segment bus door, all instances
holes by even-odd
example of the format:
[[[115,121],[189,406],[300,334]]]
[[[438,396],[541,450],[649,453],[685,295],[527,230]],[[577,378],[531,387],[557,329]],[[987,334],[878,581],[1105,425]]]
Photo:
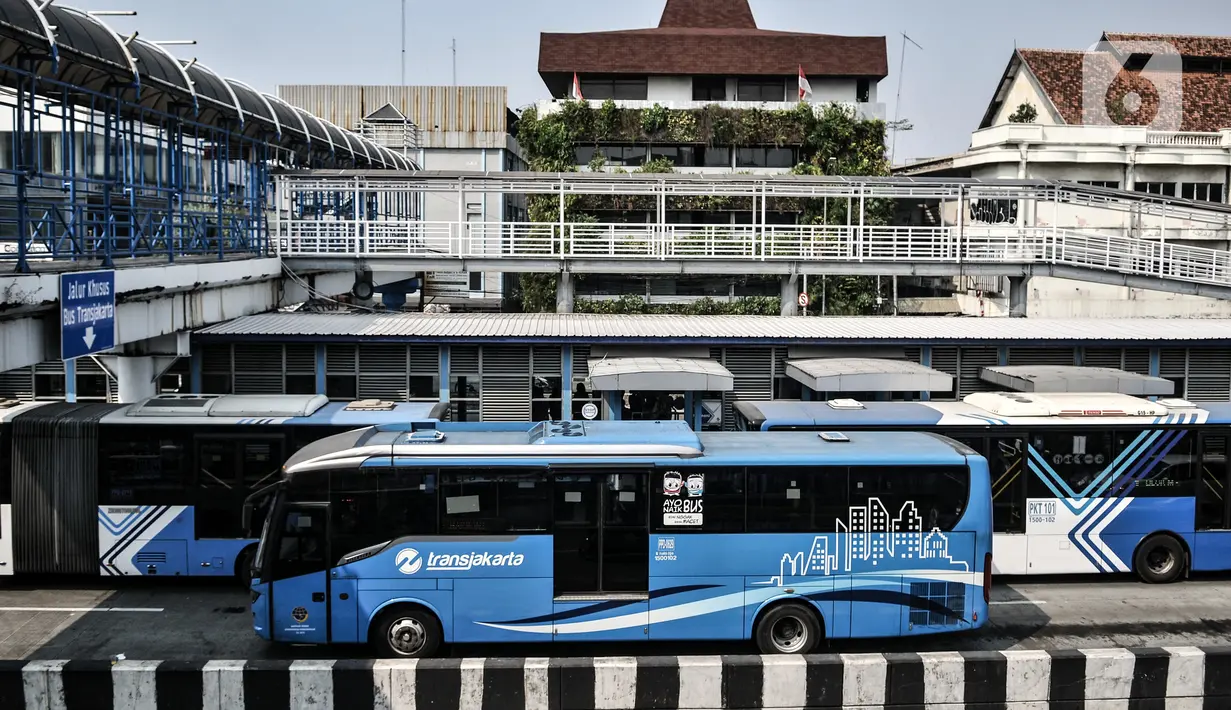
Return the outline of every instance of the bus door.
[[[1231,468],[1229,464],[1227,436],[1202,433],[1198,439],[1200,456],[1198,463],[1201,471],[1197,481],[1196,504],[1196,546],[1193,557],[1193,568],[1198,569],[1225,569],[1229,566],[1226,560],[1231,559],[1231,498],[1228,494],[1231,486]]]
[[[649,590],[648,468],[587,467],[583,468],[553,468],[554,530],[553,534],[555,639],[560,641],[611,640],[646,640],[649,619]]]
[[[966,442],[987,458],[992,485],[993,525],[994,538],[993,557],[994,574],[1022,575],[1027,573],[1028,545],[1027,530],[1028,512],[1027,489],[1029,480],[1032,475],[1028,465],[1027,436],[1025,432],[1003,432],[994,430],[985,437],[986,447],[982,445],[975,446],[976,438],[971,438]]]
[[[270,627],[273,640],[297,643],[326,643],[330,641],[329,626],[331,611],[330,595],[329,506],[323,503],[287,503],[279,519],[282,523],[276,538],[276,545],[265,554],[269,556],[270,581],[269,590]]]

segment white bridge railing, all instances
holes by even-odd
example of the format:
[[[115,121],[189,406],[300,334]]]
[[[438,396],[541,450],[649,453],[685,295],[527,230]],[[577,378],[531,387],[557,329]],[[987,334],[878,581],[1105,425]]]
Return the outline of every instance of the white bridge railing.
[[[1231,287],[1231,252],[1135,238],[1054,229],[1008,226],[920,227],[671,225],[576,223],[473,223],[401,221],[335,221],[284,218],[278,221],[276,245],[282,257],[392,258],[433,261],[474,259],[537,260],[615,259],[633,262],[646,260],[745,261],[755,271],[755,262],[802,261],[893,263],[1003,264],[1046,263]]]

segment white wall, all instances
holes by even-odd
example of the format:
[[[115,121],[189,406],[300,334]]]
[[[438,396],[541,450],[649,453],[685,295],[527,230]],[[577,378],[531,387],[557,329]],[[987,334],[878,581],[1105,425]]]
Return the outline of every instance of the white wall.
[[[493,149],[427,149],[419,151],[419,159],[424,170],[457,171],[504,171],[504,151]],[[484,273],[483,292],[469,292],[469,274],[459,273],[433,273],[428,275],[427,295],[445,298],[498,298],[502,288],[502,276],[497,273]],[[467,220],[497,223],[504,221],[500,194],[471,193],[464,196]],[[429,222],[457,222],[459,215],[458,195],[454,194],[428,193],[424,199],[424,219]],[[489,244],[484,251],[499,254],[499,244]]]
[[[1045,277],[1032,277],[1028,285],[1027,317],[1042,318],[1122,318],[1126,317],[1155,318],[1177,317],[1198,318],[1231,318],[1231,301],[1174,294],[1156,291],[1097,284]]]
[[[649,76],[647,90],[647,101],[672,102],[691,101],[693,97],[692,90],[692,76]]]
[[[992,125],[999,125],[1009,123],[1008,119],[1022,103],[1031,103],[1037,111],[1038,115],[1034,123],[1042,125],[1055,125],[1059,123],[1058,117],[1053,115],[1049,102],[1044,96],[1029,71],[1022,67],[1011,82],[1009,92],[993,120]]]

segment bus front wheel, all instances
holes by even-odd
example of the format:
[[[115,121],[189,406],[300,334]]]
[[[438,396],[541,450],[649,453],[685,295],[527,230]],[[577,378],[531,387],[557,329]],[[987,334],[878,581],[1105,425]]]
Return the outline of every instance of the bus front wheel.
[[[426,658],[434,656],[441,644],[443,633],[439,622],[433,613],[421,607],[405,605],[394,607],[382,612],[373,626],[370,639],[380,657],[391,658]]]
[[[816,647],[821,638],[821,628],[816,615],[811,608],[797,603],[784,603],[768,609],[758,620],[754,634],[759,650],[765,654],[806,654]]]
[[[1186,553],[1182,544],[1172,535],[1160,534],[1147,539],[1139,546],[1134,556],[1134,569],[1138,577],[1146,583],[1159,584],[1170,583],[1179,579],[1185,570]]]

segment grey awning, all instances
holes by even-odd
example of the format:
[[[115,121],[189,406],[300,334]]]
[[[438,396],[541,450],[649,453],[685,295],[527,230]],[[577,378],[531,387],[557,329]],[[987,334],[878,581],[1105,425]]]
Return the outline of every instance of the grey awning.
[[[1033,365],[1029,366],[1004,366],[983,368],[981,374],[983,380],[1015,391],[1042,393],[1052,392],[1113,393],[1142,396],[1169,396],[1174,394],[1174,383],[1166,379],[1110,368],[1050,365]]]
[[[823,358],[787,361],[786,375],[817,392],[916,392],[949,391],[953,387],[951,375],[910,361],[869,358]]]
[[[591,389],[599,391],[653,391],[677,393],[733,390],[733,376],[724,366],[712,360],[688,358],[630,357],[626,358],[609,358],[589,362]]]

